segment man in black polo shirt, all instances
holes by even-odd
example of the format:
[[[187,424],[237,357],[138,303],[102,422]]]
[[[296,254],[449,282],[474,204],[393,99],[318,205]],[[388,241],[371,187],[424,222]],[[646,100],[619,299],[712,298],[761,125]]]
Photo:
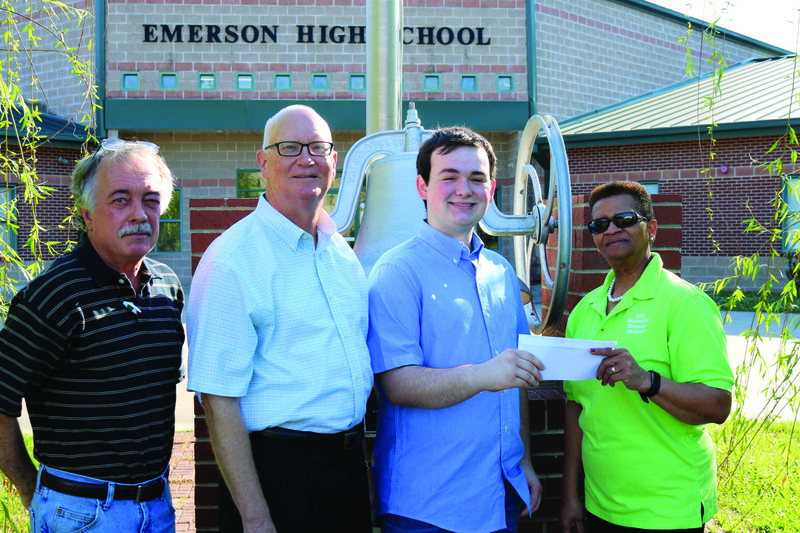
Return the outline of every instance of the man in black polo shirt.
[[[106,139],[98,150],[78,163],[73,173],[72,192],[75,199],[77,225],[83,230],[77,245],[15,295],[0,337],[0,467],[16,487],[24,505],[31,507],[31,531],[81,530],[102,531],[174,531],[174,516],[166,474],[173,444],[175,402],[184,334],[180,319],[184,299],[178,278],[167,266],[144,257],[157,243],[160,215],[168,206],[173,190],[173,177],[154,144]],[[34,432],[34,456],[42,463],[38,472],[25,449],[18,422],[24,397]]]

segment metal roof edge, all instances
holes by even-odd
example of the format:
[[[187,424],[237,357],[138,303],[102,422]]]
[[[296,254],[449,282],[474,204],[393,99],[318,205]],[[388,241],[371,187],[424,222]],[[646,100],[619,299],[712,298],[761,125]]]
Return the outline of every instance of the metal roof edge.
[[[573,124],[578,123],[587,118],[594,117],[613,110],[621,108],[630,104],[645,100],[679,88],[687,85],[699,83],[715,75],[715,72],[710,72],[691,78],[680,81],[640,95],[634,96],[624,100],[560,121],[559,124],[565,137],[569,134],[563,131]],[[795,54],[788,54],[783,56],[770,57],[766,58],[752,58],[730,65],[725,68],[726,73],[745,66],[752,63],[781,60],[790,57],[795,57]]]
[[[690,22],[693,27],[697,26],[703,31],[707,30],[711,25],[706,22],[680,13],[644,0],[608,0],[612,2],[630,7],[637,10],[652,14],[661,18],[675,22],[684,23]],[[739,44],[743,44],[772,54],[781,55],[792,54],[793,52],[744,35],[736,32],[730,31],[720,26],[716,26],[716,30],[722,35],[724,39],[732,41]]]
[[[708,129],[708,124],[703,125],[672,128],[663,128],[648,130],[633,130],[608,133],[578,134],[563,134],[564,143],[567,148],[629,144],[639,144],[673,142],[698,139],[698,134],[706,138]],[[788,122],[784,120],[723,124],[719,124],[713,128],[713,135],[716,139],[751,136],[780,135],[786,133],[788,125],[800,126],[800,116]]]

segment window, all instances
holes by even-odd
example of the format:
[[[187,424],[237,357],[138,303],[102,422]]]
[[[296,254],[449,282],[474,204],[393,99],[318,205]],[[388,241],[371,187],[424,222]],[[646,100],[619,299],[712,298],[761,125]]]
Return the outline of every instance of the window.
[[[160,74],[160,89],[165,90],[178,90],[178,81],[177,74],[173,72],[166,72]]]
[[[175,188],[169,205],[167,209],[161,216],[159,226],[159,237],[154,251],[162,253],[181,252],[181,188]]]
[[[122,90],[128,91],[133,90],[139,90],[140,87],[139,74],[138,72],[122,72],[121,85]]]
[[[460,82],[460,90],[463,92],[475,92],[478,90],[477,81],[477,76],[473,75],[462,75]]]
[[[236,89],[240,91],[252,91],[254,88],[254,77],[252,73],[237,73],[236,78]]]
[[[329,78],[327,73],[313,73],[312,76],[312,91],[325,91],[329,90]]]
[[[497,92],[513,92],[514,88],[512,75],[497,75]]]
[[[243,170],[237,170],[237,198],[256,198],[265,191],[266,182],[259,169],[245,169]]]
[[[423,80],[423,90],[426,92],[434,92],[441,91],[441,79],[439,74],[425,74]]]
[[[213,73],[204,72],[206,73],[198,73],[198,89],[201,91],[208,91],[216,89],[216,75]]]
[[[290,73],[276,73],[274,76],[274,87],[276,91],[291,90],[292,88],[292,77]]]
[[[2,249],[0,253],[4,254],[11,250],[17,251],[16,215],[15,211],[16,207],[16,187],[12,186],[4,186],[0,185],[0,240],[2,240]]]
[[[639,183],[644,186],[648,192],[648,193],[652,195],[659,194],[659,181],[643,181]]]
[[[796,253],[800,252],[800,223],[800,176],[794,175],[790,175],[785,179],[783,188],[781,192],[782,200],[787,210],[786,216],[781,223],[783,244],[782,248],[784,253]]]
[[[349,90],[355,92],[366,91],[366,74],[349,74]]]

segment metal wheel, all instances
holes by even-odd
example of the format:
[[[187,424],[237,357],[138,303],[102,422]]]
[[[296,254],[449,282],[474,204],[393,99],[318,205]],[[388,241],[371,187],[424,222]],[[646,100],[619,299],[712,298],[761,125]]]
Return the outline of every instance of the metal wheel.
[[[555,333],[566,305],[572,248],[572,221],[571,190],[568,164],[562,136],[555,120],[550,116],[536,115],[530,118],[524,129],[516,163],[514,216],[533,215],[539,226],[538,230],[528,234],[514,236],[514,241],[517,275],[530,285],[532,281],[532,267],[534,252],[538,255],[541,272],[541,288],[551,291],[552,295],[547,305],[531,302],[534,320],[530,321],[533,332],[539,334]],[[543,198],[538,176],[530,161],[535,141],[541,130],[545,132],[550,148],[550,163],[547,195]],[[555,265],[551,267],[548,262],[546,248],[550,234],[560,227]],[[551,215],[556,204],[558,205],[558,221]],[[531,287],[533,292],[538,288]]]

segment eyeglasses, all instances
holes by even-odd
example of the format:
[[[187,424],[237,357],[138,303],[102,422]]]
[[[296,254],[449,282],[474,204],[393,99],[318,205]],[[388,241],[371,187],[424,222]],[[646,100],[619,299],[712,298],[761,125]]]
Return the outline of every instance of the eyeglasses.
[[[264,147],[264,150],[274,147],[277,149],[279,155],[285,157],[295,157],[301,154],[303,147],[307,147],[309,155],[319,157],[325,157],[330,155],[333,149],[333,142],[318,141],[306,144],[292,141],[286,142],[278,142],[268,146]]]
[[[131,145],[144,148],[151,151],[156,154],[159,152],[159,148],[156,144],[144,141],[128,141],[116,138],[109,138],[102,141],[100,147],[101,149],[111,151],[120,151]]]
[[[630,227],[641,221],[647,221],[648,219],[634,212],[624,212],[615,215],[609,219],[610,218],[600,218],[594,219],[586,225],[589,232],[593,234],[601,234],[608,230],[607,229],[612,221],[617,228],[622,229]]]

